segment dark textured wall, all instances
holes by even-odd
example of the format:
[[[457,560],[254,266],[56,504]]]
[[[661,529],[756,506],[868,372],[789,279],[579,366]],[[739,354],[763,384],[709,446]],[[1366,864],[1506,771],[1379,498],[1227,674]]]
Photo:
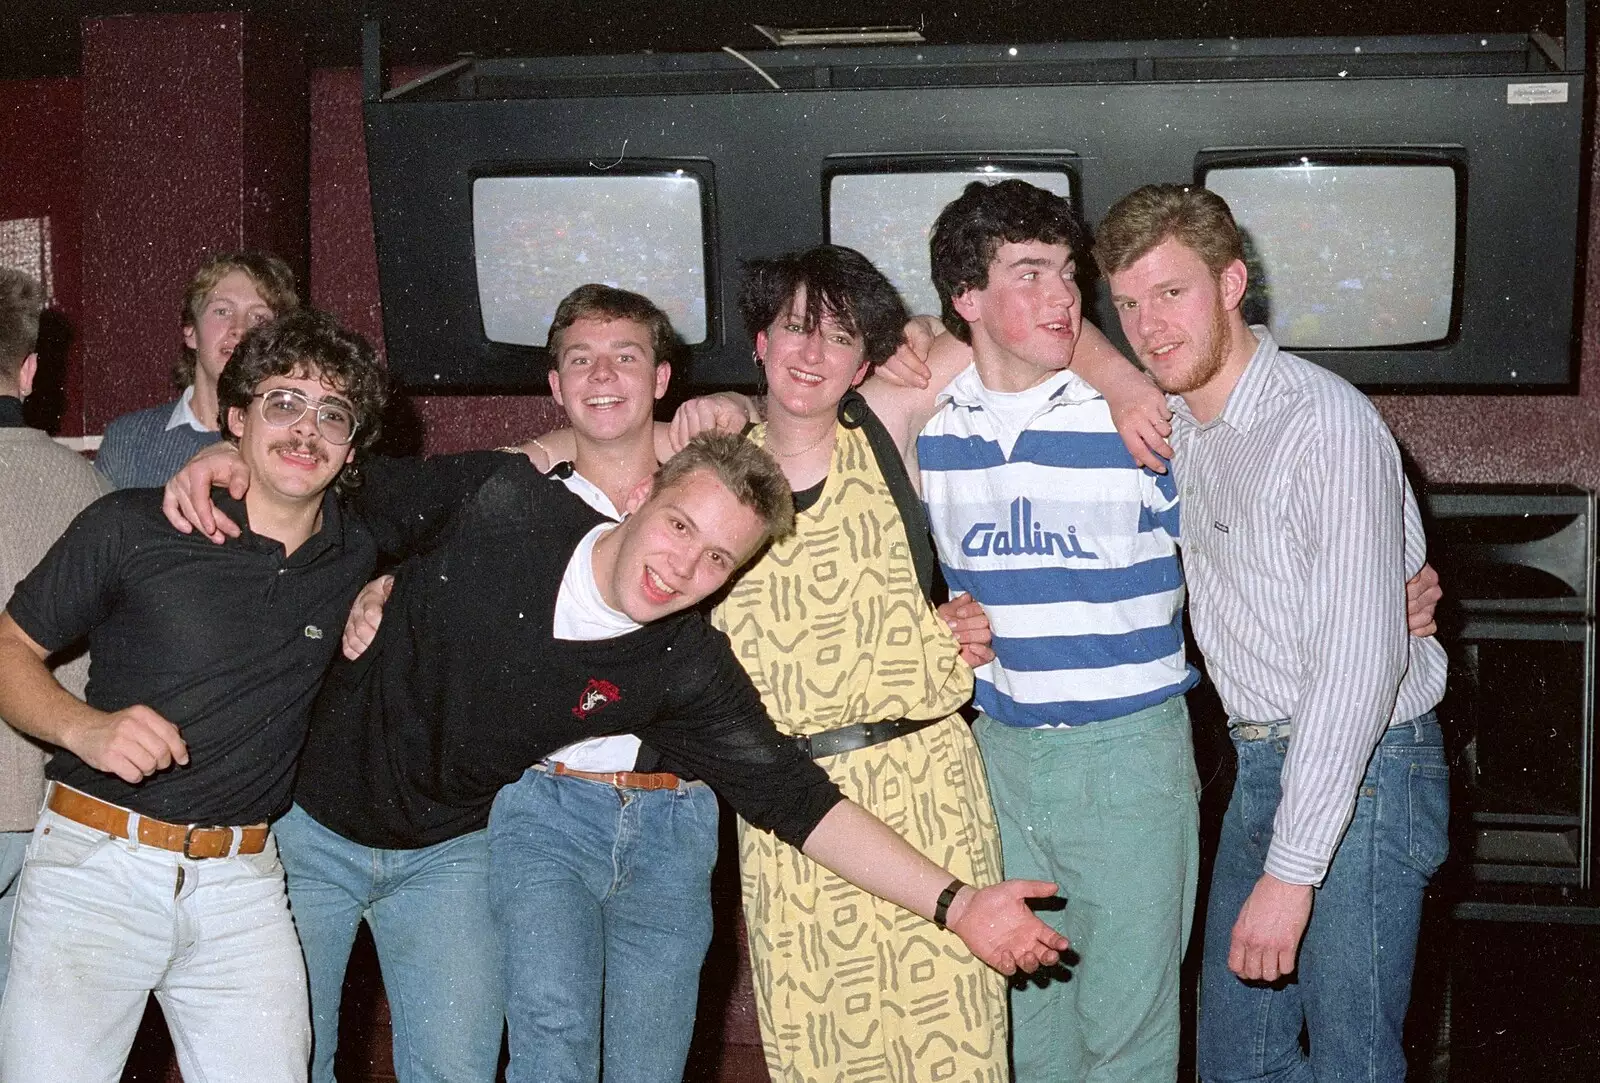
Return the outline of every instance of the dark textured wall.
[[[171,397],[168,369],[180,346],[179,327],[181,291],[198,263],[210,251],[256,246],[278,249],[302,273],[307,200],[304,147],[306,82],[297,39],[274,40],[271,29],[240,14],[121,17],[85,21],[83,29],[83,314],[85,416],[88,432],[100,432],[115,415]]]
[[[79,179],[81,171],[82,90],[78,79],[44,79],[0,82],[0,219],[48,217],[50,221],[54,302],[62,318],[46,325],[41,351],[44,362],[35,398],[51,401],[30,403],[30,407],[43,406],[48,417],[29,419],[68,436],[83,434],[82,344],[81,324],[82,302],[82,238]]]
[[[1375,399],[1399,442],[1429,481],[1459,483],[1567,483],[1600,490],[1600,144],[1592,144],[1588,161],[1589,224],[1582,295],[1581,344],[1578,394],[1525,396],[1388,396]],[[1529,237],[1527,258],[1537,260],[1542,241]],[[1588,122],[1593,131],[1594,96],[1591,91]]]

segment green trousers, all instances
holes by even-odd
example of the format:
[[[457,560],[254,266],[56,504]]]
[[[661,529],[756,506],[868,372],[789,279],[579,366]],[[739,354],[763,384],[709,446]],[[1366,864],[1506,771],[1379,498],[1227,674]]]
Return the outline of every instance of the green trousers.
[[[1040,914],[1072,941],[1070,971],[1014,983],[1011,1000],[1013,1064],[1017,1083],[1158,1083],[1176,1078],[1179,1038],[1179,967],[1188,939],[1195,898],[1198,861],[1198,785],[1188,713],[1181,694],[1164,703],[1120,718],[1070,728],[1014,729],[981,714],[973,728],[986,766],[999,823],[1006,877],[1055,881],[1066,907]]]

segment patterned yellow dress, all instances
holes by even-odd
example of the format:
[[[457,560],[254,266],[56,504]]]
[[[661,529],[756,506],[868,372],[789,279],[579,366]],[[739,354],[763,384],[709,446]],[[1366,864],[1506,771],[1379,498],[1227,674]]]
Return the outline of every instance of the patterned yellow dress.
[[[958,709],[971,695],[972,677],[955,641],[921,594],[900,516],[863,431],[840,426],[829,474],[818,503],[797,516],[797,535],[775,546],[741,578],[714,615],[782,732],[808,735],[868,720],[944,718],[941,722],[897,739],[818,760],[845,794],[878,816],[927,856],[970,883],[987,886],[1000,878],[999,839],[979,752]],[[965,1081],[1001,1083],[1008,1078],[1005,979],[974,958],[954,934],[855,887],[768,834],[739,823],[744,905],[766,1061],[774,1083]]]

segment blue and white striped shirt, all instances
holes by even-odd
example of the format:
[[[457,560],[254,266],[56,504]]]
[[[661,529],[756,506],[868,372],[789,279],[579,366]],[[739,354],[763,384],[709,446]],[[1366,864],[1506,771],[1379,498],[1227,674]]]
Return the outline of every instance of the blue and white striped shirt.
[[[970,365],[940,395],[938,410],[916,439],[921,485],[944,574],[952,592],[967,591],[984,606],[993,628],[996,659],[977,670],[976,704],[1001,723],[1019,727],[1075,725],[1116,718],[1160,703],[1194,685],[1198,675],[1185,661],[1182,619],[1184,588],[1177,554],[1178,500],[1172,480],[1137,466],[1115,430],[1106,401],[1068,369],[1028,391],[1037,408],[1017,416],[1017,431],[1006,425],[1019,397],[991,392]]]

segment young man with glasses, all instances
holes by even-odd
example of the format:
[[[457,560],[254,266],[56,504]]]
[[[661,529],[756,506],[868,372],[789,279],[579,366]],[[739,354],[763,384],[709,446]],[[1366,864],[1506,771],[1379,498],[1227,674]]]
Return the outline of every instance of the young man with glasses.
[[[310,1045],[304,964],[287,907],[283,874],[267,823],[288,808],[296,755],[305,737],[311,701],[337,645],[345,612],[373,566],[377,547],[362,524],[343,515],[332,491],[345,467],[376,437],[385,383],[370,346],[324,315],[302,310],[245,337],[223,373],[217,391],[226,431],[257,480],[242,501],[226,501],[243,532],[222,546],[172,531],[161,514],[159,492],[127,489],[94,502],[17,588],[0,623],[0,714],[16,728],[53,746],[48,795],[24,865],[15,920],[11,978],[0,1006],[0,1079],[116,1078],[153,990],[163,1006],[185,1078],[303,1081]],[[44,666],[50,654],[86,640],[93,650],[87,703],[63,689]]]

